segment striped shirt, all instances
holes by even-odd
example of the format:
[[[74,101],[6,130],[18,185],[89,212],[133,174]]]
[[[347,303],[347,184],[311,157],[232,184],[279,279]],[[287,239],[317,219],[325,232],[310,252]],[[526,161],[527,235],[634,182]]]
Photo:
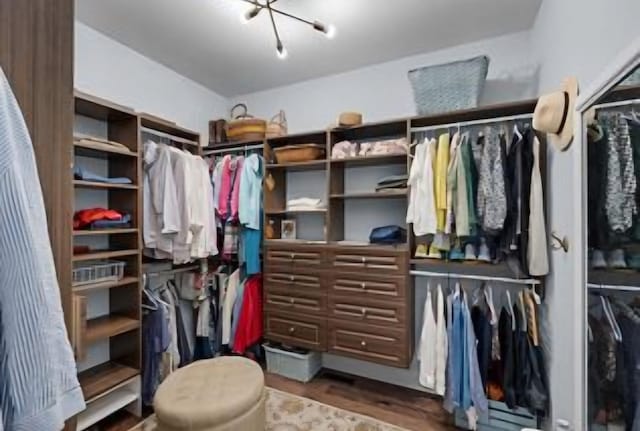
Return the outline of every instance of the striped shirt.
[[[81,389],[78,382],[75,362],[65,327],[54,263],[47,227],[47,222],[33,148],[21,111],[4,74],[0,68],[0,431],[3,427],[7,431],[59,431],[64,425],[65,420],[83,410],[85,406]]]

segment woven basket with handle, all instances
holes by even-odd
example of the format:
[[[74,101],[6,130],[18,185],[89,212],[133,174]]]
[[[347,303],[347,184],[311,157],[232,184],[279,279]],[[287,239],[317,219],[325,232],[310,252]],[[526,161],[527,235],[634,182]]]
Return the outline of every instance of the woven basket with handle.
[[[248,114],[246,104],[236,104],[231,110],[231,114],[232,120],[227,123],[226,128],[227,140],[236,142],[239,141],[260,140],[264,139],[266,130],[266,120],[256,118]],[[242,113],[236,114],[237,109],[243,109]]]
[[[274,138],[284,136],[286,136],[288,131],[288,126],[286,116],[284,111],[280,110],[278,114],[274,115],[270,120],[267,125],[266,134],[266,138]]]

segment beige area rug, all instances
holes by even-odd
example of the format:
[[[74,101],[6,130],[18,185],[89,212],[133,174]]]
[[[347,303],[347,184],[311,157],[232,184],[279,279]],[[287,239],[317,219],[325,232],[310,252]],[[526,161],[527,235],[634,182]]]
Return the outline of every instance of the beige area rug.
[[[269,388],[267,388],[267,423],[265,431],[408,431],[372,418],[354,413],[308,399]],[[129,431],[156,431],[155,416],[151,416],[142,424]]]

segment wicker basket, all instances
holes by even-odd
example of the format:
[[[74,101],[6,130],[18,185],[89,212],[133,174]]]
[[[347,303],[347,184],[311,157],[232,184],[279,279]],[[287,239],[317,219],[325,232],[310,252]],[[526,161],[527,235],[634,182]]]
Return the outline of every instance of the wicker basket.
[[[271,118],[267,125],[266,130],[266,138],[275,138],[285,136],[287,135],[288,127],[286,116],[284,111],[280,109],[280,112]]]
[[[413,90],[418,115],[426,115],[476,107],[480,96],[483,90],[488,70],[489,58],[485,56],[480,56],[471,59],[444,64],[419,68],[409,71],[409,77]]]
[[[243,104],[237,104],[232,108],[231,113],[232,120],[227,123],[226,130],[227,139],[233,142],[255,140],[264,140],[266,129],[266,121],[264,120],[255,118],[247,113],[247,107]],[[234,114],[238,108],[242,108],[244,112],[240,114]]]
[[[298,145],[294,145],[286,146],[274,149],[276,160],[278,164],[300,162],[316,160],[324,155],[324,149],[321,145],[315,144],[302,144]]]

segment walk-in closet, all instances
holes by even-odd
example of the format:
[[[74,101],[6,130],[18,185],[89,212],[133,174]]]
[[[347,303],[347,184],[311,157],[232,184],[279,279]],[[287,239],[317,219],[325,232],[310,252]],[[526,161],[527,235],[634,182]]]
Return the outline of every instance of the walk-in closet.
[[[640,428],[637,328],[640,321],[640,43],[638,0],[611,2],[568,0],[402,0],[398,1],[288,0],[0,0],[0,431],[632,431]]]

